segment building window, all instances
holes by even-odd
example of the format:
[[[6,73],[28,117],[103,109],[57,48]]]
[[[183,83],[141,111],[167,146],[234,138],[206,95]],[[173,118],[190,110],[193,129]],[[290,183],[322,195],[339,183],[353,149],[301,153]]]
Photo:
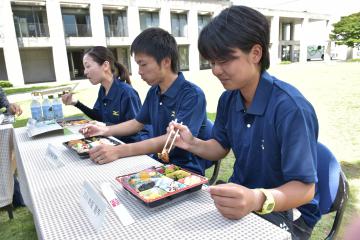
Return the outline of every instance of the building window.
[[[78,9],[66,8],[62,8],[62,13],[63,23],[64,27],[65,37],[92,37],[91,26],[89,11],[88,9]]]
[[[200,70],[211,69],[211,65],[209,61],[205,59],[200,55],[199,57],[201,58],[199,58],[200,62]]]
[[[68,64],[69,66],[70,76],[72,80],[81,79],[85,79],[86,77],[84,74],[83,57],[85,50],[86,49],[67,49]]]
[[[182,14],[176,13],[171,13],[171,23],[172,35],[175,37],[187,37],[187,14],[185,13],[180,13]]]
[[[116,60],[120,63],[124,65],[128,70],[129,74],[131,73],[130,56],[130,51],[129,47],[118,47],[116,48],[109,48],[112,52],[113,53]]]
[[[211,21],[211,15],[209,14],[205,15],[198,15],[198,33],[200,33],[203,28]]]
[[[103,11],[104,17],[104,21],[106,37],[127,37],[128,35],[127,19],[127,15],[126,11],[106,10]]]
[[[187,45],[180,45],[179,47],[178,45],[179,59],[179,69],[180,71],[184,71],[189,70],[189,46]]]
[[[159,12],[151,12],[145,11],[141,11],[139,12],[140,20],[140,27],[141,31],[142,31],[148,28],[153,27],[159,27]]]
[[[211,21],[211,15],[209,14],[205,15],[198,15],[198,32],[200,33],[203,28]],[[209,69],[211,68],[210,62],[202,57],[203,56],[199,55],[200,69],[200,70]]]
[[[45,7],[40,6],[12,6],[14,23],[17,37],[19,38],[26,37],[49,37],[49,32]]]

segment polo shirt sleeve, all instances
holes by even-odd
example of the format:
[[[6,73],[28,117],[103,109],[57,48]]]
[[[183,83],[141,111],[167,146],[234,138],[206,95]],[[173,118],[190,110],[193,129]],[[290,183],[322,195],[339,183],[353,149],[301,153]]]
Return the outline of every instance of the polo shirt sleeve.
[[[139,97],[137,93],[133,90],[131,92],[127,92],[126,96],[123,98],[120,104],[120,109],[121,107],[122,111],[120,114],[124,114],[125,118],[125,121],[127,121],[135,118],[141,107],[141,102]]]
[[[281,165],[283,176],[285,181],[298,180],[307,183],[317,183],[317,177],[316,169],[317,165],[317,146],[318,124],[315,113],[312,108],[306,108],[304,109],[298,108],[285,111],[281,115],[282,119],[279,119],[278,123],[276,123],[276,133],[278,137],[281,149]]]
[[[148,92],[144,102],[139,112],[136,116],[135,119],[139,122],[145,125],[146,124],[151,124],[150,117],[150,112],[151,102],[154,101],[151,97],[150,90],[151,92],[151,88]]]
[[[227,92],[223,93],[218,102],[216,117],[212,131],[212,139],[214,139],[225,149],[230,149],[231,147],[228,137],[226,133],[226,121],[227,117],[225,113],[228,106],[224,105],[226,104],[226,93]]]
[[[191,90],[184,94],[180,100],[181,102],[177,111],[176,116],[178,122],[183,122],[184,125],[186,125],[194,136],[198,136],[201,127],[204,119],[206,115],[206,103],[205,96],[202,91]]]
[[[1,108],[5,107],[7,110],[8,111],[10,103],[9,105],[9,103],[5,93],[1,87],[0,88],[0,108]]]

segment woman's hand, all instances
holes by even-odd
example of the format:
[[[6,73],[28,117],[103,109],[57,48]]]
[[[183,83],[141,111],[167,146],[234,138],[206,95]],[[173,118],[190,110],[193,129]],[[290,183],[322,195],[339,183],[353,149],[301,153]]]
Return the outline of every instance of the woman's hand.
[[[69,94],[65,94],[62,96],[62,100],[65,105],[74,105],[79,101],[74,99],[73,98],[72,93],[67,93]]]
[[[98,136],[100,135],[107,136],[108,128],[106,125],[102,125],[96,124],[97,125],[92,124],[88,124],[78,131],[86,137]]]

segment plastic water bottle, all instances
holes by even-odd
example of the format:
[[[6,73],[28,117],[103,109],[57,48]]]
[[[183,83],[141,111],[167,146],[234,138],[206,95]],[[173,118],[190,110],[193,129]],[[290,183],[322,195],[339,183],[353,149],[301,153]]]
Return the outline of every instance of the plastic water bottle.
[[[41,121],[42,119],[42,111],[41,104],[38,100],[38,95],[33,95],[31,104],[30,104],[32,119],[36,120],[37,121]]]
[[[53,101],[52,106],[54,114],[54,118],[57,120],[58,119],[63,119],[63,116],[62,101],[58,98],[62,95],[58,94],[60,95],[54,97],[56,98]]]
[[[47,96],[45,96],[43,101],[42,106],[43,116],[44,120],[52,120],[54,118],[53,113],[52,104],[50,100],[49,100]],[[48,96],[51,97],[52,99],[52,96]]]

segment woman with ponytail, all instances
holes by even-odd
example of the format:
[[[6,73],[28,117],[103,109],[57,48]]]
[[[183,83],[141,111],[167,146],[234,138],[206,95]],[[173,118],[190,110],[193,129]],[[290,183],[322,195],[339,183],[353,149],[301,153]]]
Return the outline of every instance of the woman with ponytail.
[[[139,111],[141,107],[141,102],[138,94],[136,90],[132,88],[128,71],[125,66],[117,62],[112,52],[105,47],[97,46],[87,50],[84,54],[83,58],[84,72],[85,75],[93,85],[101,84],[95,104],[92,109],[86,106],[78,100],[74,99],[72,93],[66,94],[62,96],[62,100],[65,105],[72,105],[76,107],[89,117],[94,120],[105,123],[107,125],[112,125],[124,122],[133,119]],[[118,138],[126,143],[130,143],[140,141],[149,138],[148,128],[144,128],[143,131],[133,135]]]

